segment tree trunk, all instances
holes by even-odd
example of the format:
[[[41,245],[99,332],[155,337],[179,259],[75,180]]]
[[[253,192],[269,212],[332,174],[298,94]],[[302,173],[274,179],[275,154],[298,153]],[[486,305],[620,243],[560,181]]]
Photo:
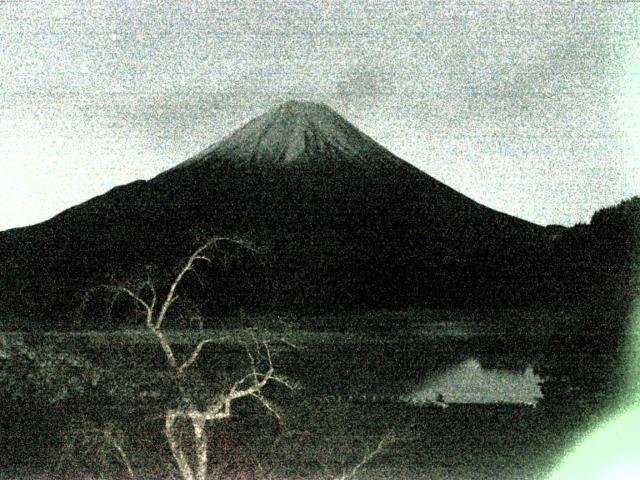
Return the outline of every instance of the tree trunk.
[[[187,458],[174,434],[174,428],[178,415],[174,412],[169,411],[166,415],[165,422],[165,434],[173,456],[175,460],[183,480],[196,480],[192,469],[190,466]]]
[[[208,443],[205,429],[206,423],[204,419],[192,418],[192,422],[194,430],[194,434],[196,445],[196,457],[197,459],[195,477],[196,475],[196,480],[206,480],[208,463]]]

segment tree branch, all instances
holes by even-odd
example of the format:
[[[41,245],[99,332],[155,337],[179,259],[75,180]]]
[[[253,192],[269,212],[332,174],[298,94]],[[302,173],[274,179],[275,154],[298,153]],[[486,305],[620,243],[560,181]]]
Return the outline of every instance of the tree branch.
[[[211,259],[202,253],[214,245],[217,249],[217,242],[222,239],[228,240],[223,237],[214,237],[206,242],[192,253],[183,267],[178,273],[171,285],[156,320],[155,325],[156,329],[160,329],[169,309],[177,299],[176,291],[182,280],[187,273],[192,270],[195,262],[198,261],[205,261],[211,264]],[[234,240],[228,239],[230,241]]]
[[[393,433],[388,433],[382,437],[375,449],[369,452],[348,472],[342,472],[344,473],[335,479],[338,480],[352,480],[356,478],[356,475],[360,469],[373,460],[373,458],[377,456],[388,448],[388,447],[399,440],[396,437]]]
[[[258,392],[266,385],[273,376],[274,370],[270,350],[268,345],[266,342],[262,344],[265,348],[268,364],[268,369],[266,373],[257,373],[254,366],[251,373],[247,375],[235,383],[227,395],[226,398],[233,400],[241,398]],[[255,382],[247,387],[241,388],[242,384],[245,383],[248,378],[253,378]],[[257,379],[262,376],[261,380]]]
[[[197,359],[202,349],[206,344],[211,343],[218,341],[222,341],[228,337],[222,337],[215,339],[211,338],[200,341],[194,349],[188,359],[185,360],[178,368],[177,374],[182,375],[186,369],[188,369]]]
[[[149,328],[156,337],[166,357],[169,364],[173,369],[177,368],[177,361],[171,345],[162,331],[163,330],[157,329],[151,322],[151,325],[148,325]]]
[[[136,476],[131,464],[128,456],[122,447],[113,434],[110,430],[105,430],[104,433],[105,439],[114,447],[117,452],[120,459],[124,465],[131,480],[135,480]]]
[[[258,400],[279,422],[281,421],[281,417],[278,411],[259,393],[261,392],[255,392],[257,393],[250,394],[250,396]]]

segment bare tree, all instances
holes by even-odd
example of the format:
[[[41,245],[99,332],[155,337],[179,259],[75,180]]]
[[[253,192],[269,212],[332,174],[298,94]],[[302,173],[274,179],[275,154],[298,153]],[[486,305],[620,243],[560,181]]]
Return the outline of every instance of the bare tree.
[[[291,387],[287,380],[274,374],[270,344],[265,341],[260,342],[254,338],[253,346],[246,349],[250,365],[250,371],[224,391],[219,393],[204,405],[193,400],[185,384],[185,376],[198,360],[207,344],[222,341],[228,337],[203,339],[179,356],[166,331],[167,317],[180,300],[179,289],[187,274],[195,274],[194,266],[199,263],[212,264],[213,258],[209,252],[217,250],[220,242],[228,242],[244,248],[256,250],[246,242],[230,238],[216,237],[206,241],[191,254],[162,294],[152,280],[148,278],[134,287],[123,285],[107,285],[101,286],[112,292],[112,306],[118,298],[123,296],[131,300],[138,308],[144,320],[144,326],[157,340],[178,387],[179,396],[177,406],[165,409],[164,418],[164,433],[181,476],[185,480],[204,480],[208,477],[209,454],[209,442],[207,424],[231,417],[233,404],[243,398],[254,398],[273,415],[279,416],[273,406],[262,394],[264,388],[270,381]],[[180,425],[186,423],[191,426],[195,455],[190,454],[181,444]],[[110,441],[127,467],[128,473],[133,476],[128,460],[111,436]],[[202,331],[202,322],[198,321]]]
[[[197,310],[182,299],[179,292],[185,278],[191,274],[197,276],[195,266],[200,263],[212,264],[215,258],[211,253],[219,250],[219,243],[226,242],[257,252],[250,244],[239,240],[223,237],[216,237],[208,240],[194,250],[167,284],[161,286],[150,277],[127,284],[115,285],[103,285],[97,288],[109,290],[111,299],[110,313],[118,299],[125,298],[135,306],[143,321],[143,326],[157,341],[169,371],[177,387],[177,403],[163,409],[161,415],[164,421],[164,435],[182,480],[205,480],[216,474],[210,467],[210,424],[232,417],[233,404],[244,398],[254,399],[272,415],[280,419],[279,413],[263,394],[263,390],[270,383],[276,382],[288,388],[293,388],[286,378],[275,375],[270,341],[261,341],[251,332],[249,341],[236,337],[244,344],[249,367],[245,374],[218,392],[208,392],[207,399],[195,398],[189,388],[191,377],[187,378],[209,344],[219,343],[231,339],[232,335],[220,337],[199,337],[196,344],[178,349],[167,327],[168,319],[175,313],[190,325],[197,324],[200,334],[204,334],[203,321]],[[84,428],[83,432],[112,451],[126,471],[129,478],[134,479],[136,474],[125,448],[123,433],[110,425],[102,428]],[[381,438],[374,448],[370,448],[353,466],[344,468],[339,476],[327,475],[334,480],[354,480],[364,467],[399,439],[389,432]],[[190,433],[191,443],[182,442],[184,433]]]

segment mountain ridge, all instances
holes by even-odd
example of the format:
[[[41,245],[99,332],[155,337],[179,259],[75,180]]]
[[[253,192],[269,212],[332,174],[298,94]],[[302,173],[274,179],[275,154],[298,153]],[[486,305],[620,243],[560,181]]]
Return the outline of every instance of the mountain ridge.
[[[526,284],[530,278],[542,275],[536,267],[538,248],[547,235],[544,228],[479,204],[392,154],[324,105],[290,102],[266,112],[199,154],[152,179],[121,186],[59,214],[47,222],[0,237],[9,255],[0,256],[0,280],[10,288],[0,291],[0,313],[24,315],[29,310],[38,322],[47,311],[61,323],[68,323],[79,294],[117,272],[133,272],[143,264],[170,270],[187,252],[199,235],[225,235],[246,238],[270,251],[258,264],[242,263],[233,271],[218,272],[221,277],[209,293],[201,292],[198,302],[211,311],[335,311],[425,306],[520,305],[531,300]]]

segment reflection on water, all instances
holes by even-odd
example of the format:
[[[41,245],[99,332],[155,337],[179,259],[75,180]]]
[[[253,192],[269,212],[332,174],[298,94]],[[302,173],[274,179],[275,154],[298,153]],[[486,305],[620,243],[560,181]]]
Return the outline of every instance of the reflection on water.
[[[406,397],[407,401],[414,403],[428,403],[437,401],[449,403],[475,404],[484,403],[512,403],[534,405],[543,398],[540,385],[543,381],[541,377],[533,372],[533,368],[529,366],[523,371],[484,368],[476,358],[469,358],[463,362],[443,372],[428,379],[413,392]]]

